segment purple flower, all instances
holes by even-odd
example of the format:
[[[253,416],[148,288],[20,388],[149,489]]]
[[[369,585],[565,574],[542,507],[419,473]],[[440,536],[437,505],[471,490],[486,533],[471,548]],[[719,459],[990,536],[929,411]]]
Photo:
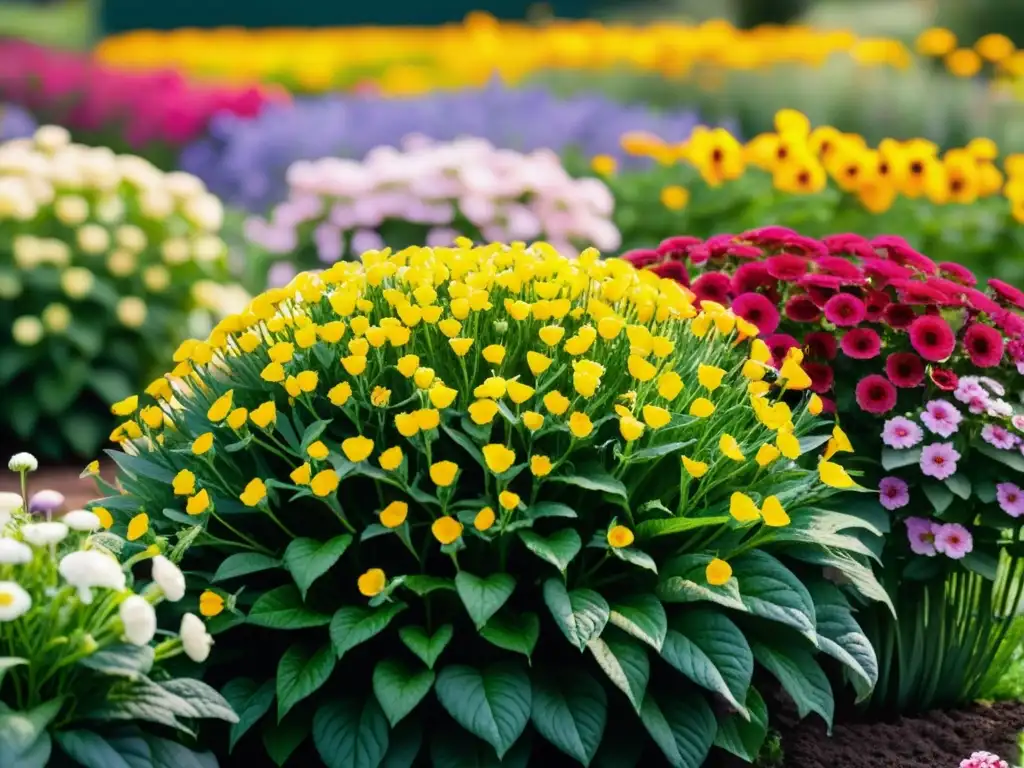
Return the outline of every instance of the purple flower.
[[[923,448],[920,460],[920,469],[924,475],[943,480],[955,474],[957,467],[956,462],[962,457],[954,448],[953,443],[932,443]]]
[[[298,273],[296,269],[290,262],[282,261],[273,264],[268,271],[268,286],[272,288],[277,287],[281,287],[289,283],[294,276]]]
[[[920,417],[925,426],[932,432],[942,437],[948,437],[957,432],[959,425],[962,420],[962,415],[954,405],[944,400],[934,400],[927,403],[924,411]]]
[[[981,435],[982,439],[989,444],[1001,450],[1012,450],[1020,442],[1020,438],[1010,432],[1005,428],[999,425],[990,424],[986,424],[982,429]]]
[[[65,496],[58,491],[49,489],[36,492],[29,500],[29,512],[32,514],[43,514],[49,516],[63,506],[65,502]]]
[[[973,539],[969,531],[962,524],[948,523],[936,526],[934,533],[934,544],[936,551],[944,554],[951,559],[961,559],[973,550]]]
[[[906,482],[897,477],[885,477],[880,482],[879,490],[880,492],[880,503],[886,509],[892,511],[906,506],[910,500],[908,486]]]
[[[1024,494],[1019,487],[1013,483],[1005,482],[997,484],[997,499],[1002,510],[1012,517],[1016,518],[1024,514]]]
[[[903,449],[910,448],[918,444],[923,438],[923,430],[914,422],[904,417],[894,417],[886,421],[883,426],[882,439],[886,445],[895,449]]]
[[[916,517],[910,517],[905,521],[909,543],[912,551],[916,554],[931,557],[936,555],[934,528],[936,528],[930,520]]]

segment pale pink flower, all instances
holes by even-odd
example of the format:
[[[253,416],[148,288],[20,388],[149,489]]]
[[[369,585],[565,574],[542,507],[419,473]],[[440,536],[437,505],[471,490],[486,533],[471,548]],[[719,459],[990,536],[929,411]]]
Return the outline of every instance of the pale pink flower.
[[[939,526],[934,530],[936,551],[943,554],[952,559],[961,559],[973,550],[973,539],[970,533],[964,526],[954,523],[946,523]]]
[[[946,400],[932,400],[927,403],[920,417],[923,424],[932,432],[942,437],[949,437],[957,432],[963,417],[957,408]]]
[[[1009,768],[1008,763],[1004,760],[1000,759],[997,755],[984,751],[975,752],[968,758],[961,761],[960,768]]]
[[[987,424],[982,428],[981,435],[982,439],[989,444],[1001,450],[1012,450],[1020,442],[1020,438],[1001,426],[993,424]]]
[[[936,526],[929,520],[916,517],[906,518],[905,524],[907,529],[908,540],[912,551],[916,554],[931,557],[936,555],[934,530]]]
[[[891,511],[906,506],[910,501],[908,485],[905,481],[897,477],[885,477],[880,482],[879,490],[880,492],[880,503],[886,509]]]
[[[1012,425],[1019,431],[1024,431],[1024,414],[1020,414],[1012,416],[1011,421]]]
[[[951,443],[932,443],[923,448],[920,460],[920,469],[924,475],[943,480],[955,474],[957,467],[957,461],[962,457]]]
[[[997,500],[1002,510],[1012,517],[1017,518],[1024,514],[1024,493],[1017,484],[1007,482],[997,484]]]
[[[882,437],[883,442],[888,446],[895,449],[903,449],[910,448],[918,444],[923,438],[923,430],[914,422],[904,417],[894,417],[886,421],[883,426]]]

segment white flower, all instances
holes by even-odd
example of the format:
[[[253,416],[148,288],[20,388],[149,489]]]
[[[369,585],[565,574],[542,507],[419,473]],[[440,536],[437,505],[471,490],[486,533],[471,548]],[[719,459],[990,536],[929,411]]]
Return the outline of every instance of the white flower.
[[[126,577],[117,560],[109,555],[95,550],[73,552],[63,557],[59,565],[59,571],[69,585],[78,589],[79,598],[84,605],[92,602],[92,588],[103,588],[124,590],[126,582]]]
[[[27,347],[33,346],[42,340],[45,330],[43,324],[38,318],[30,315],[24,315],[15,319],[11,328],[11,334],[17,344]]]
[[[31,472],[38,470],[38,461],[35,456],[30,453],[25,452],[21,452],[12,456],[9,461],[8,466],[9,470],[13,472]]]
[[[0,540],[0,564],[10,565],[23,564],[31,562],[33,555],[32,549],[24,543],[11,538],[3,537]]]
[[[125,326],[131,328],[138,328],[145,322],[147,315],[147,308],[145,302],[140,298],[133,296],[125,296],[120,299],[116,306],[116,314],[119,321]]]
[[[91,532],[101,528],[101,523],[100,518],[92,512],[84,510],[74,510],[65,514],[60,520],[73,531]]]
[[[180,569],[173,563],[161,554],[153,558],[152,573],[153,580],[158,586],[169,601],[174,602],[181,600],[185,593],[185,579]]]
[[[0,584],[0,622],[12,621],[24,615],[32,606],[31,596],[19,585],[15,582],[3,580]]]
[[[9,520],[12,513],[22,508],[23,502],[21,495],[15,492],[0,492],[0,525],[6,524]]]
[[[124,627],[124,635],[129,642],[138,646],[146,646],[154,637],[157,625],[155,610],[147,600],[137,595],[131,595],[122,602],[119,608],[119,615]]]
[[[35,546],[45,546],[58,543],[67,537],[69,530],[63,522],[41,522],[24,525],[21,530],[24,537],[29,543]]]
[[[68,145],[71,140],[71,135],[65,128],[53,125],[43,125],[38,128],[34,136],[34,141],[37,147],[45,152],[53,152]]]
[[[191,613],[185,613],[182,618],[180,630],[180,636],[184,651],[189,658],[198,663],[204,662],[209,656],[211,647],[214,642],[212,636],[207,632],[205,624],[200,618]]]

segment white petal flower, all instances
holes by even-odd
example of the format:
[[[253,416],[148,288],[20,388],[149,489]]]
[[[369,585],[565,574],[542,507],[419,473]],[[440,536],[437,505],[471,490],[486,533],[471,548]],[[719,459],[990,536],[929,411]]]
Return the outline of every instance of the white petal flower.
[[[126,582],[126,577],[117,560],[109,555],[95,550],[73,552],[63,557],[59,565],[59,571],[68,584],[78,589],[79,597],[84,604],[92,603],[92,588],[103,588],[124,590]]]
[[[32,549],[24,543],[11,538],[0,538],[0,564],[7,564],[11,565],[24,564],[31,562],[33,555]]]
[[[63,541],[68,535],[68,528],[63,522],[42,522],[24,525],[21,530],[26,541],[35,546],[45,546]]]
[[[184,576],[178,567],[164,556],[159,555],[153,558],[152,574],[153,580],[160,588],[167,600],[174,602],[181,600],[185,593],[186,586]]]
[[[73,531],[90,532],[97,530],[101,527],[101,522],[98,516],[90,511],[82,510],[73,510],[62,516],[61,521]]]
[[[138,646],[146,646],[154,637],[157,625],[156,614],[152,605],[145,599],[137,595],[131,595],[122,602],[119,608],[119,615],[124,627],[124,635],[129,642]]]
[[[15,492],[0,492],[0,513],[5,513],[9,514],[20,509],[23,505],[23,500],[20,494]]]
[[[207,631],[204,622],[198,617],[191,613],[185,613],[182,618],[180,630],[180,636],[185,653],[195,662],[202,663],[209,657],[211,647],[214,642],[212,637]]]
[[[31,597],[17,582],[3,581],[0,585],[0,622],[12,621],[20,617],[30,610],[32,603]]]
[[[11,471],[16,472],[32,472],[38,470],[38,461],[35,456],[30,453],[25,452],[21,452],[14,455],[10,458],[8,466]]]

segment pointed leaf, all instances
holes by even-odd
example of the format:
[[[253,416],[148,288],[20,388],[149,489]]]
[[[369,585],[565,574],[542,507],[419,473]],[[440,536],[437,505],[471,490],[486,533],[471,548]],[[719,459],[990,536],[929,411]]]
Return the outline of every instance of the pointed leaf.
[[[958,473],[948,478],[944,481],[947,488],[962,500],[968,500],[972,492],[972,486],[971,481],[967,475],[963,473]]]
[[[657,598],[649,594],[638,594],[611,604],[609,622],[660,652],[667,632],[667,617],[664,607]]]
[[[438,590],[455,590],[455,586],[454,581],[450,578],[446,578],[421,575],[411,575],[406,577],[403,585],[419,596],[424,596]]]
[[[527,508],[526,515],[532,519],[547,517],[578,518],[576,511],[564,504],[550,501],[540,501]]]
[[[384,713],[392,727],[396,726],[402,719],[412,712],[433,687],[436,673],[429,669],[415,670],[397,661],[388,659],[378,662],[374,670],[372,682],[374,693]]]
[[[871,567],[844,552],[835,552],[808,545],[800,545],[784,549],[787,555],[801,561],[835,569],[844,575],[849,585],[858,591],[865,598],[883,603],[895,618],[895,609],[888,593],[878,580]]]
[[[733,714],[719,721],[718,730],[714,742],[716,746],[750,763],[755,763],[767,736],[768,728],[768,713],[766,704],[756,689],[751,687],[746,694],[745,708],[751,718],[747,721],[739,713]]]
[[[339,659],[350,649],[370,639],[385,629],[395,616],[407,607],[401,603],[389,603],[377,608],[366,608],[358,606],[349,606],[339,609],[330,621],[330,635],[336,654]]]
[[[648,655],[644,647],[627,635],[617,630],[608,630],[601,637],[591,640],[587,646],[611,682],[625,694],[638,713],[642,705],[650,674],[650,667]]]
[[[389,738],[389,747],[380,768],[412,768],[421,750],[423,739],[423,727],[421,722],[418,718],[404,719],[397,727],[392,729]]]
[[[277,766],[283,766],[298,747],[304,742],[311,732],[311,721],[310,712],[305,706],[301,705],[295,709],[280,723],[271,723],[263,727],[262,740],[265,749],[270,757]]]
[[[523,732],[530,717],[532,693],[529,678],[520,665],[506,662],[479,669],[463,665],[450,665],[441,670],[436,681],[436,692],[439,700],[447,711],[462,727],[490,744],[502,759]]]
[[[816,645],[815,618],[814,605],[810,595],[799,578],[772,556],[764,552],[753,550],[732,561],[734,575],[737,580],[742,603],[749,613],[793,627]]]
[[[663,696],[659,702],[649,693],[645,698],[640,713],[642,722],[673,768],[701,768],[713,744],[717,725],[714,715],[704,698],[697,695],[683,695]]]
[[[320,707],[313,718],[312,733],[317,752],[328,768],[378,768],[388,751],[389,733],[387,721],[374,696],[365,699],[351,698],[333,701]]]
[[[546,739],[560,750],[587,767],[597,752],[604,734],[607,718],[607,700],[604,688],[588,674],[579,670],[566,670],[561,672],[549,669],[534,673],[531,719],[535,729]]]
[[[865,699],[874,688],[878,680],[879,668],[874,648],[856,621],[846,598],[835,585],[822,582],[816,582],[810,585],[810,592],[815,603],[819,646],[822,651],[843,663],[851,677],[859,702]]]
[[[611,554],[619,559],[641,568],[648,570],[658,575],[658,569],[656,564],[652,557],[643,551],[633,547],[625,548],[611,548]]]
[[[246,732],[268,712],[275,698],[275,680],[267,680],[261,685],[248,678],[236,678],[226,684],[221,693],[238,715],[239,721],[230,727],[229,753]]]
[[[546,581],[543,588],[544,599],[557,625],[572,645],[578,648],[581,652],[586,648],[589,641],[600,636],[609,620],[610,610],[608,603],[600,594],[588,589],[579,589],[568,591],[561,580],[553,578]]]
[[[53,736],[63,752],[73,759],[75,765],[85,768],[139,768],[140,764],[148,767],[152,764],[148,746],[141,738],[132,744],[142,755],[123,756],[115,743],[108,742],[102,735],[89,730],[75,730],[57,731]],[[145,759],[145,763],[136,760],[137,756]]]
[[[328,625],[332,621],[330,616],[305,607],[298,589],[291,585],[285,585],[265,593],[258,598],[251,608],[247,619],[248,623],[274,629],[296,629]]]
[[[902,449],[898,450],[889,448],[882,448],[881,461],[883,468],[887,471],[899,468],[918,464],[922,454],[922,448]]]
[[[656,589],[656,594],[662,601],[670,603],[684,603],[708,601],[742,612],[748,611],[741,598],[737,578],[732,578],[723,585],[715,586],[708,584],[706,576],[706,568],[713,558],[711,554],[694,554],[678,557],[668,562],[662,569],[662,578]]]
[[[628,492],[622,481],[614,477],[598,467],[584,468],[572,475],[548,476],[547,481],[571,485],[586,490],[595,491],[609,494],[620,498],[625,502],[628,497]]]
[[[438,628],[432,636],[428,636],[424,628],[417,626],[406,626],[399,630],[399,635],[404,644],[416,655],[421,659],[428,668],[433,669],[437,659],[453,637],[453,628],[451,624],[445,624]]]
[[[479,631],[487,622],[505,603],[511,596],[515,587],[515,578],[506,573],[494,574],[486,578],[481,578],[460,570],[455,579],[456,589],[467,611]]]
[[[801,719],[811,712],[816,712],[824,719],[831,734],[834,705],[833,693],[827,677],[810,652],[796,647],[783,647],[781,643],[770,645],[764,642],[752,641],[751,646],[756,660],[774,676],[795,702]]]
[[[509,611],[503,611],[492,617],[480,632],[483,638],[494,645],[513,652],[522,654],[529,658],[532,654],[540,633],[540,621],[538,616],[531,612],[520,614],[515,614]]]
[[[944,485],[934,482],[926,482],[921,485],[925,495],[931,505],[932,505],[934,514],[938,515],[946,511],[952,503],[954,499],[953,493]]]
[[[731,518],[727,516],[715,516],[711,517],[700,517],[686,518],[674,517],[666,519],[656,519],[643,522],[636,527],[636,536],[639,541],[645,541],[653,538],[683,533],[706,527],[716,527],[728,524]]]
[[[334,669],[336,662],[334,651],[330,645],[325,645],[313,653],[309,648],[297,643],[289,648],[283,655],[278,664],[276,679],[276,687],[278,707],[278,722],[280,722],[295,705],[315,692],[327,681]]]
[[[311,538],[296,538],[288,546],[284,555],[284,563],[298,586],[303,600],[314,581],[326,573],[339,559],[352,542],[352,535],[342,534],[324,543]]]
[[[550,563],[563,573],[568,565],[579,552],[583,545],[577,532],[570,528],[564,528],[545,538],[532,531],[526,530],[519,532],[518,536],[529,550],[542,559]]]

